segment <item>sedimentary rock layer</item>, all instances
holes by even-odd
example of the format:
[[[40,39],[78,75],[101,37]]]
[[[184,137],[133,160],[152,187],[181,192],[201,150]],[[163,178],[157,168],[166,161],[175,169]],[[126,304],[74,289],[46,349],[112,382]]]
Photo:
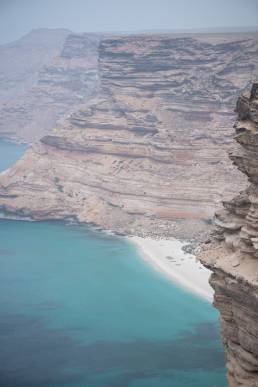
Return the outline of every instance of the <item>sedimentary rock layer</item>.
[[[1,99],[0,91],[0,136],[30,142],[38,140],[56,126],[58,121],[73,111],[80,103],[84,103],[98,91],[98,54],[99,36],[92,34],[72,34],[68,31],[58,30],[36,30],[21,40],[23,44],[19,41],[11,45],[3,46],[1,55],[5,59],[0,67],[0,81],[3,86],[5,100]],[[19,65],[13,66],[17,63],[22,63]],[[9,70],[9,61],[11,65]]]
[[[201,254],[202,262],[213,271],[210,282],[215,290],[214,304],[219,310],[221,314],[221,334],[226,352],[229,386],[234,387],[242,386],[249,387],[258,387],[258,381],[258,82],[252,85],[251,92],[239,98],[236,108],[238,119],[235,125],[235,138],[239,146],[238,150],[230,155],[233,162],[248,178],[251,185],[232,200],[224,202],[224,210],[218,211],[215,218],[216,229],[211,242],[206,245]]]
[[[55,131],[43,137],[39,143],[31,147],[22,159],[13,167],[0,176],[0,207],[5,214],[14,213],[38,219],[73,217],[82,222],[92,222],[113,230],[134,234],[151,233],[158,235],[182,233],[186,236],[205,228],[214,209],[224,195],[231,197],[236,190],[244,186],[244,180],[236,169],[228,165],[227,149],[231,146],[234,96],[249,84],[251,75],[258,72],[258,44],[256,36],[242,35],[179,36],[171,34],[159,35],[112,36],[102,39],[99,46],[99,92],[91,101],[78,107]],[[77,49],[64,50],[64,56],[80,56]]]
[[[8,102],[28,90],[37,82],[39,70],[50,63],[55,56],[59,55],[66,38],[70,33],[70,31],[65,29],[37,29],[32,31],[20,39],[14,42],[2,45],[0,45],[0,103]]]

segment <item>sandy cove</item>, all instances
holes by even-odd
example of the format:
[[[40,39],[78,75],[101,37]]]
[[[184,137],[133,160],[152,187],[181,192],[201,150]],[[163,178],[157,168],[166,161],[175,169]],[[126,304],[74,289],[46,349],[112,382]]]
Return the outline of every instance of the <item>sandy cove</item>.
[[[201,297],[211,302],[213,299],[213,290],[209,284],[208,280],[211,272],[207,269],[198,261],[194,255],[185,252],[183,248],[188,242],[182,242],[174,238],[167,240],[163,239],[157,240],[148,237],[145,238],[134,236],[127,239],[137,246],[142,257],[151,264],[158,270],[162,272],[174,282]]]

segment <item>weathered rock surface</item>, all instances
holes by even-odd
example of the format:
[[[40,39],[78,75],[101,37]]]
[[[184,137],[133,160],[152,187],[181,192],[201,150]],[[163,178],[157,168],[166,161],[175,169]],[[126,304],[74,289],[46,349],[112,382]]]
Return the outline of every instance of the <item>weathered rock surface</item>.
[[[203,263],[213,271],[210,282],[215,290],[214,304],[219,310],[221,314],[221,334],[226,352],[229,386],[234,387],[242,386],[249,387],[258,387],[258,381],[258,83],[254,83],[250,93],[238,98],[236,110],[238,114],[238,119],[235,125],[236,134],[235,139],[240,145],[237,153],[233,152],[230,156],[234,163],[242,172],[246,174],[250,183],[249,187],[232,200],[224,202],[224,210],[218,211],[215,218],[216,229],[211,243],[206,245],[200,255]]]
[[[99,48],[99,93],[90,102],[79,107],[54,132],[43,137],[39,143],[31,147],[22,159],[0,177],[0,209],[6,213],[16,213],[38,219],[73,217],[82,222],[92,222],[113,230],[134,234],[151,233],[158,235],[181,233],[186,236],[207,228],[207,222],[222,197],[231,197],[240,187],[244,188],[245,182],[240,173],[228,163],[227,151],[232,143],[232,125],[234,98],[249,84],[252,74],[258,74],[258,36],[240,35],[179,36],[170,34],[166,35],[143,35],[107,37],[101,40]],[[63,56],[76,56],[79,50],[65,50]]]
[[[37,82],[38,76],[38,71],[44,66],[51,62],[54,56],[58,55],[64,44],[66,37],[70,34],[70,30],[60,29],[37,29],[32,31],[20,39],[14,42],[0,46],[0,103],[3,103],[15,98],[20,94],[31,88]]]
[[[73,111],[74,107],[82,102],[84,103],[98,91],[98,54],[99,36],[92,34],[72,34],[65,30],[35,30],[24,38],[10,45],[2,46],[0,53],[4,60],[0,67],[0,78],[2,93],[0,91],[0,136],[28,142],[32,142],[39,139],[55,127],[58,121]]]

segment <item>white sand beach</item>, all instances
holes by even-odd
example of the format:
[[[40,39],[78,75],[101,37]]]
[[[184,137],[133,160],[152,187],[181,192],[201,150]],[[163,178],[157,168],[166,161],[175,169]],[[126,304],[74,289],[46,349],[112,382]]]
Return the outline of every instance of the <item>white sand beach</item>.
[[[194,255],[184,252],[183,247],[188,242],[182,242],[174,238],[167,240],[156,240],[149,237],[145,238],[133,236],[128,239],[137,246],[143,258],[153,265],[156,269],[161,271],[173,281],[200,296],[211,302],[213,298],[213,290],[209,284],[208,279],[210,275],[210,271],[201,264]]]

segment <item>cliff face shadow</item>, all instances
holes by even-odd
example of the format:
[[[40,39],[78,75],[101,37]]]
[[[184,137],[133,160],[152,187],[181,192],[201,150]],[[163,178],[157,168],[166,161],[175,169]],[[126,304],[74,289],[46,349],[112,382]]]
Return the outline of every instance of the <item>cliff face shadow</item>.
[[[81,343],[69,336],[69,332],[53,330],[49,329],[42,321],[34,318],[30,319],[21,315],[0,315],[0,387],[40,387],[54,385],[70,386],[82,382],[84,386],[95,387],[105,386],[110,387],[126,386],[136,380],[159,376],[168,373],[173,376],[173,372],[214,371],[224,371],[224,360],[222,350],[218,345],[217,334],[217,327],[209,323],[195,326],[192,332],[182,332],[181,336],[175,340],[161,341],[137,340],[130,342],[101,341],[88,344]]]

